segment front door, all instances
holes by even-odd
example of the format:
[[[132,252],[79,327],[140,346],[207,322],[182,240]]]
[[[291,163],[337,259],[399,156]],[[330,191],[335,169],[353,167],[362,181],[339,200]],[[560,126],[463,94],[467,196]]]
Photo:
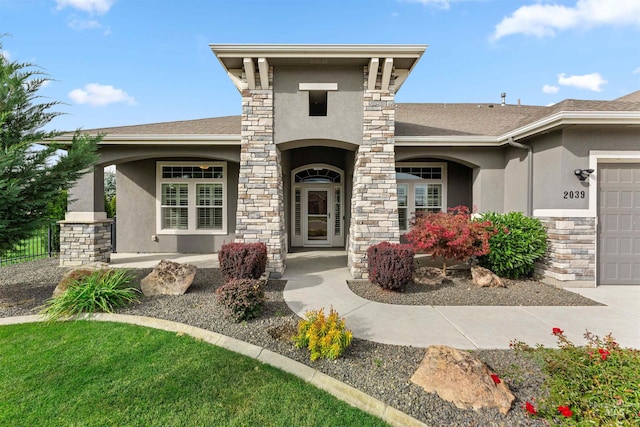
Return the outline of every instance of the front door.
[[[305,188],[303,200],[305,205],[304,226],[304,242],[305,246],[331,246],[331,241],[330,225],[331,221],[331,188]]]

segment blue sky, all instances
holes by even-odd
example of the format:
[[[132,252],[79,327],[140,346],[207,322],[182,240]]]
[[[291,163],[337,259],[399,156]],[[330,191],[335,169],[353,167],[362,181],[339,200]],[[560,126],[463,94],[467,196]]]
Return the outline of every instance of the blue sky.
[[[428,49],[396,97],[397,102],[500,102],[500,92],[507,92],[507,103],[546,105],[566,99],[612,99],[640,89],[640,0],[325,0],[321,1],[249,0],[0,0],[0,32],[6,58],[37,63],[55,80],[41,91],[42,95],[66,103],[58,108],[67,114],[55,119],[51,127],[64,130],[93,128],[240,114],[240,96],[209,48],[210,43],[386,43],[428,44]]]

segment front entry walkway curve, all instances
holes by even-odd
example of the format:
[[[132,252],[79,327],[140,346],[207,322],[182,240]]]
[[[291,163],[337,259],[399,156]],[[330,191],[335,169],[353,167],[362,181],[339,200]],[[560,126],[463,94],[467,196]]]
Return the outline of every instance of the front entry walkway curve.
[[[551,333],[553,327],[561,327],[570,340],[577,344],[585,343],[583,334],[587,330],[602,337],[611,332],[619,344],[625,347],[640,348],[640,286],[601,286],[597,288],[578,288],[566,289],[606,304],[606,306],[574,307],[554,306],[413,306],[393,305],[369,301],[353,294],[345,282],[351,278],[346,266],[347,262],[346,253],[339,250],[307,251],[288,254],[287,267],[283,279],[287,281],[284,291],[284,298],[290,308],[302,318],[308,310],[333,307],[346,321],[347,326],[357,338],[388,344],[418,347],[427,347],[431,345],[447,345],[462,349],[509,349],[509,341],[516,339],[531,345],[540,344],[550,347],[556,346],[556,339]]]

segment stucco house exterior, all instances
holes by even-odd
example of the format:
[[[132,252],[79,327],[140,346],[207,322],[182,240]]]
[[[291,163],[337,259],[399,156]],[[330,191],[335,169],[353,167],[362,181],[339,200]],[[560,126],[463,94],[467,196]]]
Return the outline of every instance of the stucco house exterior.
[[[88,132],[106,134],[100,146],[100,164],[75,185],[65,221],[61,221],[61,266],[110,260],[110,222],[104,213],[103,180],[104,166],[117,165],[117,245],[119,252],[215,252],[225,241],[265,242],[269,251],[269,271],[276,276],[285,272],[287,252],[295,247],[346,248],[351,275],[366,278],[366,249],[375,242],[399,240],[413,212],[467,205],[479,212],[519,211],[540,218],[549,230],[549,255],[536,267],[536,275],[559,286],[587,286],[640,283],[640,90],[612,101],[566,100],[554,105],[395,103],[395,96],[425,51],[425,45],[211,45],[211,49],[241,95],[242,114],[237,116],[97,129]]]

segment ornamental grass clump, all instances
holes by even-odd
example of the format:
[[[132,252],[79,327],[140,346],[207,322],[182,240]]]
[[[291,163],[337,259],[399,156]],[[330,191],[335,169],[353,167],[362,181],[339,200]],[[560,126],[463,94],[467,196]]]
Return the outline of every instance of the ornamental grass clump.
[[[511,212],[506,214],[490,213],[481,214],[477,220],[483,222],[490,222],[495,232],[489,239],[489,252],[477,259],[480,265],[489,269],[499,276],[514,279],[529,277],[533,274],[535,262],[546,254],[547,242],[547,234],[542,222],[537,218],[528,217],[519,212]]]
[[[529,354],[541,363],[546,374],[544,385],[549,394],[541,400],[537,407],[528,400],[525,409],[532,416],[544,418],[551,424],[601,426],[613,426],[640,425],[640,351],[621,347],[610,334],[602,339],[589,332],[584,333],[588,343],[582,347],[577,347],[568,339],[560,328],[553,328],[552,332],[557,338],[559,349],[548,349],[539,345],[534,349],[521,342],[512,342],[511,346],[517,351],[522,351]]]
[[[263,305],[265,301],[265,296],[263,288],[263,281],[255,279],[231,279],[216,290],[216,299],[218,304],[222,305],[225,309],[228,317],[234,321],[239,322],[257,317],[262,311]]]
[[[346,349],[350,344],[352,339],[352,335],[351,331],[346,329],[345,320],[340,318],[337,312],[331,306],[329,316],[325,316],[324,309],[307,312],[305,318],[298,323],[298,334],[292,338],[297,348],[307,347],[310,351],[310,359],[314,361],[321,357],[334,360],[344,353]]]
[[[429,253],[434,258],[443,257],[443,275],[446,276],[447,259],[466,261],[473,256],[480,256],[489,253],[489,239],[494,232],[491,222],[485,221],[475,221],[471,219],[471,212],[467,206],[457,206],[446,212],[434,212],[426,213],[418,212],[412,222],[411,229],[404,236],[413,246],[417,252]]]
[[[73,280],[65,291],[59,295],[50,299],[45,302],[45,308],[40,312],[51,321],[86,313],[90,315],[95,312],[104,312],[111,313],[118,307],[125,306],[139,299],[140,290],[130,287],[133,277],[128,270],[121,269],[116,270],[97,270],[89,275]]]

